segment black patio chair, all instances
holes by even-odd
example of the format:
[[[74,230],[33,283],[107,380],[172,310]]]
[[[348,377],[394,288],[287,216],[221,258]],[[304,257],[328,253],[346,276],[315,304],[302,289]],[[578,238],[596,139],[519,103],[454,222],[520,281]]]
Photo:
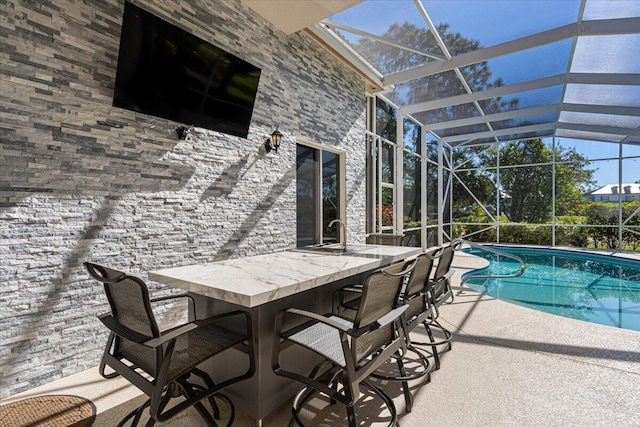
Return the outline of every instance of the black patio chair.
[[[430,326],[436,317],[435,307],[433,305],[431,275],[435,260],[441,258],[443,251],[443,247],[438,246],[430,249],[418,256],[418,261],[414,270],[408,280],[404,291],[401,296],[401,302],[409,305],[406,315],[405,331],[408,334],[422,324],[429,337],[429,342],[419,342],[408,337],[409,343],[409,349],[414,349],[418,352],[414,345],[419,345],[430,346],[434,358],[435,370],[440,369],[440,359],[437,344]]]
[[[445,302],[453,302],[454,296],[451,284],[451,278],[455,272],[451,267],[454,256],[456,250],[460,250],[461,242],[453,242],[443,246],[438,257],[438,262],[433,277],[428,280],[426,290],[432,310],[430,316],[424,324],[429,336],[430,342],[426,343],[413,342],[418,345],[427,345],[432,347],[437,370],[440,366],[439,354],[436,347],[446,344],[448,350],[451,350],[451,345],[452,333],[439,322],[440,308]],[[440,340],[434,339],[433,332],[434,328],[440,331],[444,338]]]
[[[252,376],[255,369],[253,324],[250,314],[242,311],[235,311],[183,324],[164,331],[160,331],[150,303],[178,298],[188,298],[193,310],[193,299],[187,294],[150,299],[147,286],[141,279],[116,270],[85,261],[85,266],[91,277],[103,284],[112,313],[103,314],[98,317],[111,332],[100,365],[100,374],[107,379],[120,375],[150,397],[144,404],[127,415],[117,426],[121,426],[133,418],[131,426],[137,425],[145,408],[149,407],[150,418],[147,427],[167,420],[193,405],[208,426],[217,426],[215,419],[220,419],[220,411],[213,396],[226,402],[230,409],[228,425],[233,423],[235,412],[232,402],[220,392],[227,387]],[[248,368],[246,372],[226,379],[216,384],[207,373],[197,368],[199,364],[220,353],[234,347],[248,354]],[[244,317],[247,332],[238,333],[221,326],[222,322],[235,317]],[[213,419],[201,401],[208,398],[214,413]],[[172,398],[183,397],[176,405],[168,405]],[[109,373],[105,371],[108,365],[114,372]],[[192,381],[193,377],[198,378],[197,382]]]
[[[434,304],[439,307],[444,303],[448,301],[453,303],[454,297],[451,285],[451,278],[455,272],[451,267],[455,252],[461,248],[461,242],[452,242],[441,247],[443,248],[438,258],[438,262],[433,277],[428,281],[432,287],[432,291],[431,291]]]
[[[411,412],[413,401],[407,381],[415,380],[430,374],[432,367],[426,355],[419,349],[414,346],[409,334],[419,325],[423,325],[429,335],[431,341],[433,341],[433,336],[428,324],[433,316],[431,301],[428,292],[428,285],[435,260],[439,257],[442,251],[442,247],[436,247],[418,256],[413,262],[415,266],[409,275],[407,275],[399,299],[399,304],[409,306],[403,317],[404,321],[404,329],[407,341],[407,350],[417,356],[417,360],[421,366],[408,375],[401,360],[398,364],[399,372],[372,372],[373,377],[386,380],[402,382],[407,412]],[[338,313],[342,309],[357,310],[360,303],[360,296],[346,301],[345,294],[354,293],[361,294],[362,287],[357,285],[343,288],[337,291],[338,295],[333,297],[335,302],[337,300]],[[436,369],[440,367],[437,346],[432,346]],[[397,354],[392,357],[402,357]]]
[[[354,405],[361,399],[360,389],[362,385],[381,398],[391,414],[390,427],[397,423],[397,411],[391,398],[380,388],[367,382],[367,377],[395,353],[404,352],[406,344],[401,317],[408,307],[396,305],[406,275],[410,273],[416,263],[407,266],[402,262],[373,273],[366,278],[362,288],[361,302],[353,321],[331,314],[324,315],[293,308],[282,311],[276,317],[272,362],[274,373],[303,383],[305,387],[296,395],[292,408],[292,422],[304,425],[299,416],[300,409],[318,392],[345,406],[349,425],[356,426]],[[298,345],[306,348],[321,356],[323,360],[307,375],[287,370],[280,366],[279,357],[282,350],[291,345]],[[285,315],[291,320],[296,319],[305,322],[282,333],[283,319]]]

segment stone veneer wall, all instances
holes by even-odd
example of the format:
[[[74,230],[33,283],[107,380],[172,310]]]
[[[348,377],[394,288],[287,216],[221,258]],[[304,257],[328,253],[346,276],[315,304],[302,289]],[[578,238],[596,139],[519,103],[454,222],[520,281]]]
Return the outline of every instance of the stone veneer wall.
[[[11,395],[98,364],[107,336],[95,315],[109,310],[101,286],[88,278],[81,265],[85,259],[133,272],[146,280],[148,270],[276,251],[295,246],[295,141],[298,136],[347,150],[349,241],[365,241],[364,81],[301,32],[286,37],[236,0],[135,0],[136,4],[260,67],[262,72],[250,133],[246,139],[197,128],[184,142],[177,139],[174,130],[178,123],[111,107],[124,2],[120,0],[4,0],[0,12],[0,279],[0,397]],[[285,137],[279,154],[265,154],[262,144],[277,123]],[[171,291],[149,282],[152,293],[165,294]],[[172,307],[165,307],[165,315],[174,319]]]

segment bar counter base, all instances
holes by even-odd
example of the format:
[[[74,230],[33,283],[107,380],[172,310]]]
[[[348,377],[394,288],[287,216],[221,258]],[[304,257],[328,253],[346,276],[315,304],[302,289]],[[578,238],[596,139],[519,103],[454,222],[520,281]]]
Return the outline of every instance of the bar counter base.
[[[334,291],[348,285],[362,283],[368,273],[361,274],[251,308],[241,306],[196,294],[192,294],[196,303],[196,311],[200,316],[205,317],[234,310],[244,310],[249,312],[253,318],[256,337],[256,371],[253,377],[230,387],[225,392],[232,400],[237,410],[255,419],[258,426],[262,425],[262,420],[295,395],[304,385],[276,375],[272,371],[271,361],[274,335],[274,324],[276,314],[284,309],[294,307],[324,314],[332,311],[333,297]],[[213,381],[219,381],[228,376],[245,371],[248,366],[247,356],[237,350],[233,350],[217,356],[204,364],[203,368],[212,375]],[[297,346],[293,346],[283,351],[280,359],[285,366],[298,372],[308,373],[321,359],[318,355]],[[244,325],[230,325],[226,327],[242,332]],[[283,329],[293,325],[284,325]]]

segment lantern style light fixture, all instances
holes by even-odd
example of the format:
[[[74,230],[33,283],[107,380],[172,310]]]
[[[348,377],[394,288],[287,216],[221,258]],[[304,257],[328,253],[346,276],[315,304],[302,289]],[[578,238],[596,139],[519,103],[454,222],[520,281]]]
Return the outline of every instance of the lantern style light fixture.
[[[271,135],[269,139],[268,137],[265,143],[265,149],[267,153],[271,152],[272,150],[276,152],[277,154],[279,148],[282,137],[282,133],[278,131],[278,126],[276,126],[276,128]]]
[[[185,140],[188,134],[191,129],[190,127],[182,126],[178,126],[175,130],[177,135],[180,140]]]

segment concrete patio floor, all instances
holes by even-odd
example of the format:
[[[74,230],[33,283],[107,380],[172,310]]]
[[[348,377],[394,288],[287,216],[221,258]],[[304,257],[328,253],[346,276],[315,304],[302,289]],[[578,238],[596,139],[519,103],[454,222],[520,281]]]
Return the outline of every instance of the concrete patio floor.
[[[453,349],[442,354],[440,369],[432,373],[430,384],[423,381],[412,384],[414,405],[412,413],[404,413],[405,405],[401,390],[396,384],[385,384],[385,388],[394,399],[399,413],[399,425],[405,427],[446,426],[640,426],[640,332],[618,329],[565,318],[532,310],[488,297],[471,291],[456,296],[454,304],[442,306],[441,322],[454,333]],[[144,400],[138,391],[121,379],[105,380],[93,368],[4,400],[2,404],[43,394],[70,394],[87,398],[94,402],[98,413],[94,426],[114,426],[126,413]],[[355,410],[361,425],[385,425],[388,419],[377,400],[366,400]],[[460,252],[454,260],[454,286],[464,271],[481,266],[484,261]],[[343,408],[336,405],[316,414],[314,425],[332,425],[343,416]],[[164,425],[195,426],[204,424],[194,409],[190,409]],[[286,426],[290,418],[289,403],[264,420],[263,426]],[[236,414],[236,426],[253,426],[253,421],[242,414]],[[425,341],[426,335],[419,330],[411,335],[418,341]]]

